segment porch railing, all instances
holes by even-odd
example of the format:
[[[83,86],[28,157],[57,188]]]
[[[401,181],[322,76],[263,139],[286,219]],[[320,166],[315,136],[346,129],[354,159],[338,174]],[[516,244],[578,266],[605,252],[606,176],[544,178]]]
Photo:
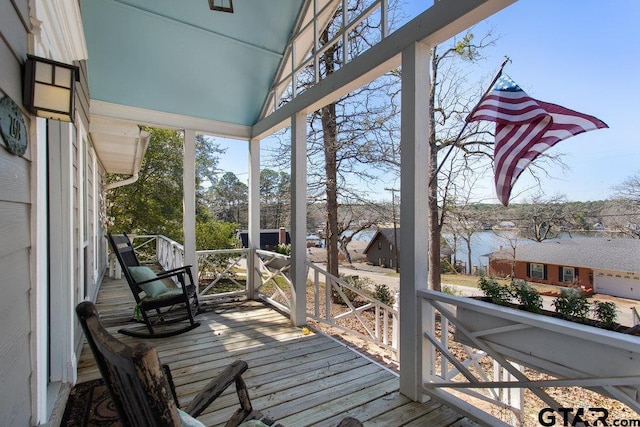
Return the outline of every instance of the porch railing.
[[[374,298],[371,294],[357,287],[343,279],[333,275],[307,260],[308,276],[312,286],[307,286],[307,317],[354,335],[368,342],[375,344],[392,352],[395,360],[398,360],[398,354],[397,337],[399,320],[397,307],[391,307]]]
[[[389,350],[397,361],[398,351],[398,307],[390,307],[374,298],[371,294],[338,277],[332,275],[313,263],[307,261],[308,280],[307,285],[307,317]],[[249,293],[249,280],[251,249],[225,249],[196,251],[198,270],[198,293],[201,301],[238,299],[247,297]],[[253,276],[255,280],[255,297],[263,300],[285,312],[290,312],[293,285],[289,272],[291,265],[289,256],[263,250],[253,250]],[[158,263],[165,269],[175,268],[184,264],[184,249],[182,245],[164,236],[130,235],[136,252],[139,258],[153,262],[153,252]]]
[[[491,405],[494,413],[501,413],[508,424],[522,425],[524,415],[522,411],[523,390],[528,389],[550,408],[563,407],[546,390],[550,387],[583,387],[617,400],[640,412],[640,379],[637,375],[636,359],[640,359],[640,348],[636,337],[536,314],[433,291],[422,290],[417,292],[420,300],[422,330],[423,390],[425,394],[446,400],[450,405],[459,403],[458,408],[492,425],[500,422],[486,420],[488,413],[475,408],[456,397],[463,394]]]
[[[640,381],[634,364],[640,357],[637,337],[618,337],[607,331],[592,332],[593,328],[559,320],[544,321],[529,313],[522,313],[503,307],[477,308],[478,301],[421,289],[416,295],[421,322],[422,393],[444,401],[482,423],[489,425],[506,425],[523,424],[524,389],[528,389],[550,407],[562,407],[544,389],[551,387],[580,387],[593,390],[615,399],[640,412]],[[293,286],[290,276],[290,257],[263,250],[229,249],[196,252],[198,260],[198,291],[203,299],[247,298],[252,278],[255,289],[254,296],[268,302],[285,312],[290,312]],[[397,360],[398,308],[386,305],[342,278],[335,276],[307,260],[307,317],[356,336],[393,352]],[[166,269],[182,264],[184,256],[183,246],[162,236],[131,236],[141,259],[148,259],[154,251],[158,262]],[[546,351],[552,339],[571,343],[568,351]],[[533,333],[533,338],[523,344],[514,344],[527,333]],[[470,323],[463,323],[464,312],[471,312]],[[563,360],[550,360],[548,354],[559,354]],[[547,376],[531,377],[532,370]],[[475,399],[481,404],[470,404],[468,399]],[[577,361],[584,361],[586,366],[578,366]],[[576,353],[590,357],[575,357]],[[485,410],[487,404],[494,409]]]
[[[254,263],[254,268],[255,276],[259,281],[256,286],[256,294],[258,298],[268,302],[283,311],[289,313],[291,309],[292,283],[289,273],[291,265],[291,258],[285,255],[273,252],[262,250],[255,250]]]

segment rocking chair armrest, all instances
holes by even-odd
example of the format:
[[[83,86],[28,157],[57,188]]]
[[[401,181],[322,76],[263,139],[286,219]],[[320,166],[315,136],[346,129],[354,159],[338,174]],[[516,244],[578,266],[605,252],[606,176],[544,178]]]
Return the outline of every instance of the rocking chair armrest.
[[[200,392],[199,392],[184,411],[193,417],[197,417],[225,390],[233,383],[236,383],[237,392],[242,407],[247,413],[251,412],[251,406],[244,382],[240,376],[248,369],[248,365],[245,361],[237,360],[227,367]]]
[[[170,270],[161,272],[157,274],[157,279],[163,279],[186,274],[189,279],[189,284],[194,284],[193,277],[190,270],[190,266],[184,266]],[[181,281],[183,279],[178,279]]]
[[[191,268],[193,266],[191,265],[185,265],[178,267],[168,270],[162,272],[157,276],[166,275],[175,275],[175,273],[180,272],[186,272],[186,270]]]

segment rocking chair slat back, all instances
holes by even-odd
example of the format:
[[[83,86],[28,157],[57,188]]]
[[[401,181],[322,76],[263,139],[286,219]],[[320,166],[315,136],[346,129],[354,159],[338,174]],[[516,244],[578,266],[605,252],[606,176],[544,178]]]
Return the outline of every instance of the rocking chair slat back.
[[[132,277],[128,267],[133,267],[141,265],[137,257],[133,246],[129,238],[126,234],[116,235],[109,234],[108,237],[114,253],[122,269],[122,271],[138,303],[140,299],[139,295],[143,290],[138,286]]]
[[[89,302],[82,302],[76,309],[87,340],[122,423],[127,426],[177,426],[181,424],[173,394],[166,378],[156,351],[153,347],[145,343],[140,343],[133,347],[127,346],[108,333],[100,323],[95,306]]]
[[[181,414],[178,409],[176,394],[169,367],[161,364],[157,351],[150,345],[142,342],[132,347],[112,336],[101,324],[95,306],[92,302],[84,301],[75,308],[89,345],[122,424],[133,427],[172,427],[182,426]],[[263,414],[253,409],[246,386],[241,376],[248,368],[247,362],[237,359],[209,382],[193,399],[184,412],[195,418],[199,415],[230,386],[235,384],[239,407],[227,422],[225,426],[234,427],[248,419],[261,419]]]

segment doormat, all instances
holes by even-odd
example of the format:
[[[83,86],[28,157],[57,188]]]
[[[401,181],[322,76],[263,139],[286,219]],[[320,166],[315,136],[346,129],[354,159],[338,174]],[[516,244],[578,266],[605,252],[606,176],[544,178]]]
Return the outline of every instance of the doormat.
[[[121,426],[116,409],[109,395],[109,393],[102,379],[99,379],[91,381],[77,384],[71,390],[65,409],[61,426],[81,426],[86,427]]]

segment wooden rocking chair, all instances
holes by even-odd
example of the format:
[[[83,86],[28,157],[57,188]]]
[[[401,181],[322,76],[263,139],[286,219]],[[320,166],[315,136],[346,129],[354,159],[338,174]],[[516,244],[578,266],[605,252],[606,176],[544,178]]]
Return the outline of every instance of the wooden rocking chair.
[[[146,325],[148,332],[125,329],[117,331],[123,334],[143,338],[162,338],[177,335],[192,330],[201,324],[194,319],[200,309],[196,288],[191,271],[191,266],[183,266],[156,274],[147,266],[140,265],[130,240],[126,234],[114,235],[108,234],[110,245],[121,267],[136,302],[136,313]],[[167,287],[163,279],[176,277],[180,287]],[[188,325],[181,327],[163,326],[185,321],[189,321]]]
[[[126,426],[142,427],[149,426],[181,426],[183,421],[188,425],[202,425],[196,418],[226,389],[234,382],[240,405],[225,426],[236,426],[245,420],[260,419],[260,413],[253,410],[246,386],[241,376],[248,368],[247,362],[237,360],[225,369],[202,390],[182,412],[179,407],[169,367],[161,364],[156,349],[147,343],[140,343],[132,348],[111,335],[100,323],[99,316],[93,303],[87,301],[81,303],[75,308],[90,347],[122,423]]]

